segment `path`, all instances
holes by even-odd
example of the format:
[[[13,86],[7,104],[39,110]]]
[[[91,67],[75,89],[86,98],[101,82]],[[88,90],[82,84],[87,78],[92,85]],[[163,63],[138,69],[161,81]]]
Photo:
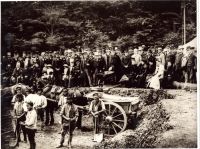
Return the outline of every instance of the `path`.
[[[173,129],[167,131],[161,135],[159,142],[157,147],[161,147],[170,148],[168,147],[177,148],[195,148],[197,145],[197,93],[195,92],[187,92],[184,90],[172,90],[168,92],[176,95],[175,99],[168,99],[162,100],[162,102],[165,108],[170,115],[169,124],[173,126]]]

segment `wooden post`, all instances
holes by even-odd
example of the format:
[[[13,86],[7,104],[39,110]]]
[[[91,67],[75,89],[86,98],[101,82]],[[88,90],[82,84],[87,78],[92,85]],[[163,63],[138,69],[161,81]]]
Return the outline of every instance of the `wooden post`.
[[[183,26],[184,24],[183,28],[184,42],[183,42],[185,46],[186,42],[186,9],[185,0],[183,2]]]

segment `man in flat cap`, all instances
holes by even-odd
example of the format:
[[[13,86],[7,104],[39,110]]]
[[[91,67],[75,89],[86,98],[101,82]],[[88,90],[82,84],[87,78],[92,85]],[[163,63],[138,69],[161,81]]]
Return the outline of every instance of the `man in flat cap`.
[[[69,96],[66,101],[67,101],[63,106],[61,110],[61,113],[60,113],[62,121],[62,127],[61,138],[59,146],[56,147],[59,148],[63,147],[63,144],[65,140],[65,136],[68,131],[69,136],[68,137],[68,147],[71,148],[71,144],[73,135],[73,133],[76,127],[76,123],[78,115],[78,111],[77,107],[73,104],[72,100],[73,98],[73,94],[69,94]]]
[[[89,108],[89,112],[93,115],[94,127],[95,130],[96,128],[95,132],[98,133],[100,130],[100,126],[102,119],[102,112],[106,111],[105,110],[105,106],[104,102],[100,99],[100,97],[99,93],[94,93],[93,96],[94,99],[91,103]]]

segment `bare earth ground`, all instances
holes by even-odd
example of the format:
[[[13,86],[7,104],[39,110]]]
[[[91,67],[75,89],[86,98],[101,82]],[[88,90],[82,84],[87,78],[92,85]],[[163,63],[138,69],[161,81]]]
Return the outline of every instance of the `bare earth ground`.
[[[48,126],[43,130],[41,131],[40,129],[36,134],[36,148],[41,149],[55,149],[59,144],[61,136],[59,133],[60,131],[59,117],[58,113],[55,114],[56,120],[55,119],[56,123],[54,126]],[[92,124],[92,117],[90,116],[84,116],[83,119],[83,131],[76,129],[74,133],[74,137],[72,141],[72,147],[75,149],[86,149],[93,148],[93,145],[95,145],[95,142],[92,142],[93,137]],[[29,148],[28,143],[24,143],[22,142],[18,148],[19,149],[25,149]],[[67,148],[67,134],[65,138],[64,148]],[[37,124],[40,125],[40,124],[41,123]]]
[[[156,142],[156,147],[186,147],[184,148],[193,147],[197,147],[197,109],[196,111],[197,105],[197,92],[187,92],[183,90],[169,90],[168,93],[176,95],[175,99],[164,99],[161,101],[163,105],[167,112],[170,116],[168,123],[173,126],[173,129],[168,130],[161,134]],[[60,138],[60,134],[58,134],[60,130],[59,117],[57,112],[55,118],[55,125],[46,127],[43,131],[39,130],[36,134],[36,141],[37,145],[36,148],[41,149],[54,149],[59,143]],[[83,131],[75,129],[74,136],[72,143],[73,148],[78,149],[80,148],[87,149],[93,148],[95,144],[92,140],[93,136],[92,125],[92,116],[83,116]],[[29,148],[28,143],[21,142],[19,147],[16,149],[25,149]],[[67,148],[67,134],[66,137],[66,142],[64,143],[65,147],[63,148]],[[7,144],[4,149],[8,149],[10,148]],[[4,137],[5,139],[9,139],[9,137]]]
[[[172,90],[167,93],[170,93],[176,95],[175,99],[166,99],[162,100],[163,105],[166,110],[166,111],[170,116],[169,121],[168,123],[173,126],[173,129],[171,129],[167,131],[160,135],[157,147],[168,147],[189,148],[193,147],[193,148],[197,146],[197,96],[196,92],[187,92],[183,90],[175,91],[177,90]]]

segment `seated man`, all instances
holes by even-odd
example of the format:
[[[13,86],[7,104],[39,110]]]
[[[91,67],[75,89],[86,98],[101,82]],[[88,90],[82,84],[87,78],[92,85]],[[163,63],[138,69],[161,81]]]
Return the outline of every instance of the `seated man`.
[[[23,77],[22,78],[23,73],[23,69],[21,67],[19,62],[17,62],[16,65],[16,67],[13,71],[11,78],[11,82],[15,84],[18,83],[20,83],[22,81]]]
[[[62,128],[60,144],[60,145],[56,147],[59,148],[63,147],[63,145],[66,133],[68,132],[69,134],[68,142],[69,148],[71,148],[71,144],[73,135],[73,132],[76,126],[77,116],[78,118],[78,112],[77,108],[72,102],[72,97],[73,99],[72,95],[67,99],[67,103],[62,107],[61,114],[60,113],[62,120]]]

